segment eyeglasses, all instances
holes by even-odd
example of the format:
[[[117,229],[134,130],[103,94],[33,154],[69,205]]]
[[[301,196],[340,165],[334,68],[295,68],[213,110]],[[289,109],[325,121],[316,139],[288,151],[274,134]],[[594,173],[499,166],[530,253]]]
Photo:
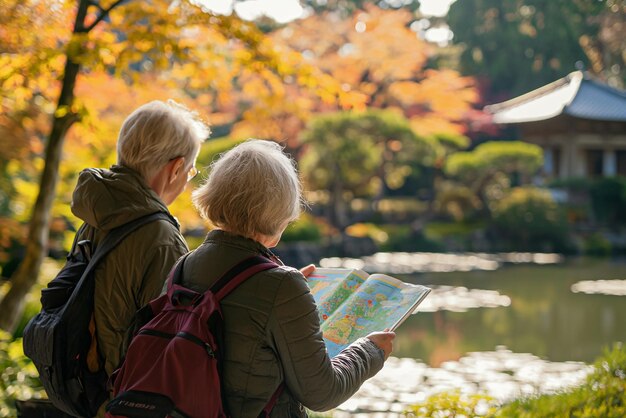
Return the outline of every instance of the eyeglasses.
[[[194,164],[192,166],[187,173],[187,182],[191,181],[198,173],[198,171]],[[182,156],[178,156],[170,159],[170,162],[179,158],[183,158]]]
[[[188,182],[192,180],[198,173],[198,171],[196,167],[194,166],[192,166],[188,172],[187,175],[187,180]]]

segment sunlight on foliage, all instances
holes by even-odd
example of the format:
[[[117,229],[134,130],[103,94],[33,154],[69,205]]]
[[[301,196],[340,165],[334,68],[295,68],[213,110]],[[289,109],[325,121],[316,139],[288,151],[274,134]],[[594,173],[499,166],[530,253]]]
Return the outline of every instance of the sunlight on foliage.
[[[475,394],[463,394],[458,391],[439,393],[431,396],[425,401],[419,404],[414,405],[406,413],[406,417],[435,418],[458,417],[472,417],[488,415],[496,411],[497,402],[491,396]]]
[[[14,404],[15,400],[24,400],[34,398],[45,398],[45,393],[41,385],[36,368],[28,358],[23,355],[22,342],[21,338],[12,340],[9,334],[0,330],[0,417],[15,417],[16,413]]]
[[[566,418],[570,417],[587,418],[621,418],[626,416],[626,348],[623,343],[615,343],[612,348],[604,350],[603,355],[594,363],[595,371],[590,374],[583,385],[577,388],[553,395],[547,395],[515,401],[501,408],[494,416],[500,418]]]

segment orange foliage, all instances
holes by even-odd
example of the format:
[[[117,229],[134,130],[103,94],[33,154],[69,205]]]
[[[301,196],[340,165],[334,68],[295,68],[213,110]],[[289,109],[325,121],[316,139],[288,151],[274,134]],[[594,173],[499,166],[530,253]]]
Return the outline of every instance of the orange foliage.
[[[477,93],[472,79],[450,70],[425,69],[425,64],[436,51],[408,28],[413,16],[406,10],[384,10],[371,6],[364,11],[359,11],[346,20],[334,14],[313,15],[305,19],[296,21],[274,32],[271,37],[285,58],[296,54],[323,73],[317,77],[327,87],[334,84],[325,80],[330,79],[339,86],[339,94],[314,94],[299,87],[311,81],[304,79],[279,92],[272,103],[254,100],[272,89],[253,82],[245,92],[251,104],[244,115],[243,132],[278,138],[287,138],[294,147],[299,132],[314,113],[344,109],[362,109],[367,106],[381,108],[398,107],[407,116],[418,134],[425,136],[437,133],[462,133],[465,129],[462,123],[463,117],[477,99]]]

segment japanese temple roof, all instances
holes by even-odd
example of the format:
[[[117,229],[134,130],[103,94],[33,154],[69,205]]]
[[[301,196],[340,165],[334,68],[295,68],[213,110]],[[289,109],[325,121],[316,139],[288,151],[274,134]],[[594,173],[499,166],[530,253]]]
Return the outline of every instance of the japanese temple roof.
[[[485,111],[492,114],[494,123],[504,124],[511,123],[521,123],[545,120],[561,115],[567,115],[578,118],[605,121],[615,121],[626,122],[626,91],[618,90],[591,78],[580,71],[575,71],[561,79],[520,96],[504,102],[486,106]]]

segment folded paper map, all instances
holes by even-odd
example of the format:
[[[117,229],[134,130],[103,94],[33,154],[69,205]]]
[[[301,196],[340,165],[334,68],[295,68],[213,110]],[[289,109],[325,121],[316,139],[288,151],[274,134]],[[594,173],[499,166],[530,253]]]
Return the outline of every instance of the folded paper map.
[[[414,310],[431,290],[425,286],[409,284],[383,274],[368,274],[361,270],[318,268],[306,279],[319,309],[321,327],[329,355],[333,357],[355,340],[372,332],[386,329],[395,330]]]

